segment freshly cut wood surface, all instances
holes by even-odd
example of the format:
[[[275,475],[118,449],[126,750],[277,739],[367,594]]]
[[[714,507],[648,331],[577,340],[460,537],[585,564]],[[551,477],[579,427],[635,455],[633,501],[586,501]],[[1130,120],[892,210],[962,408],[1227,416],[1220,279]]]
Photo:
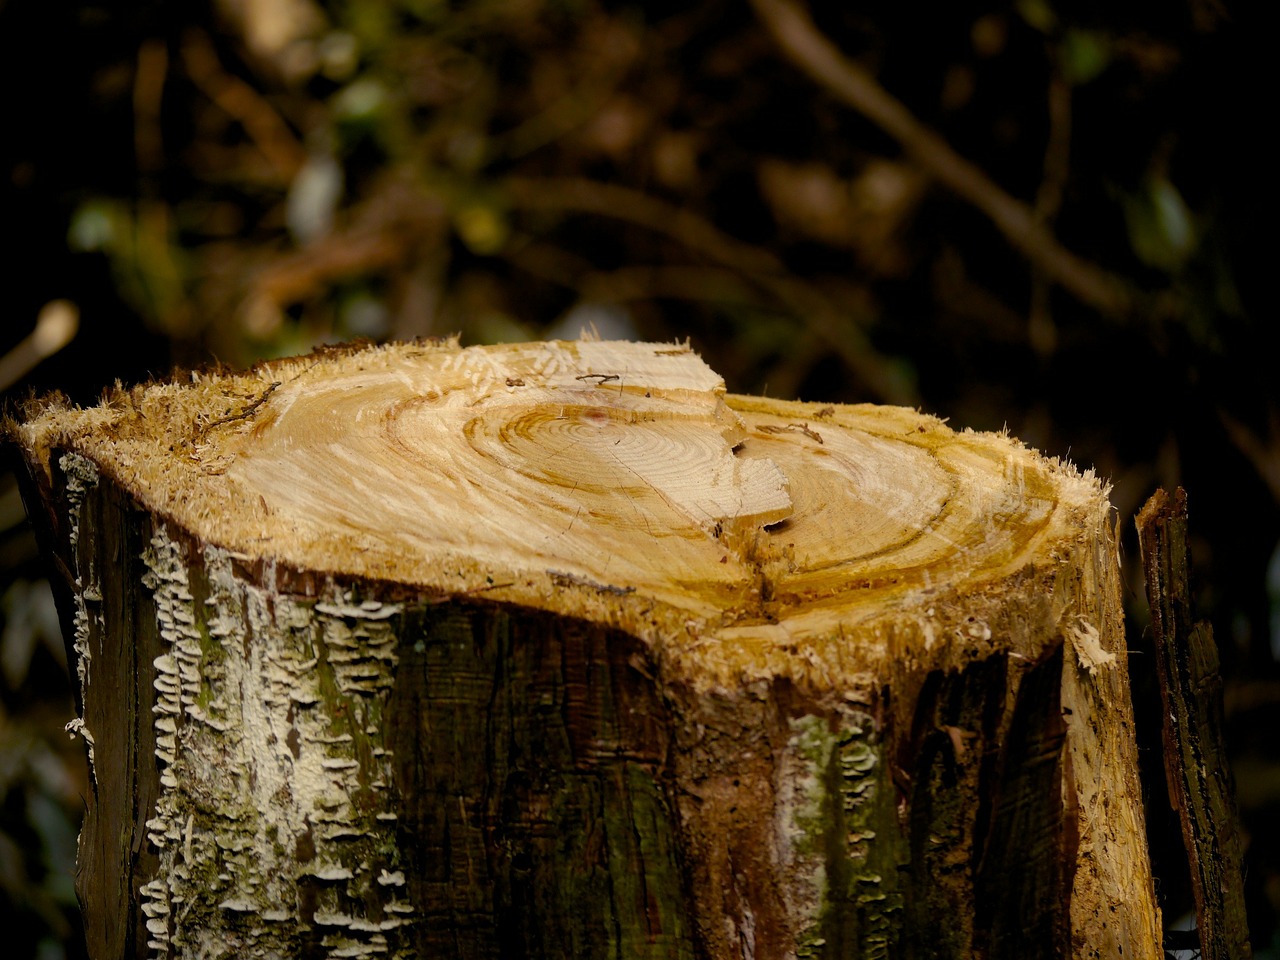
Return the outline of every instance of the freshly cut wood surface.
[[[1047,558],[1056,542],[1071,542],[1106,504],[1098,482],[1001,436],[951,431],[940,420],[901,408],[808,404],[726,395],[723,382],[692,350],[672,345],[585,341],[462,349],[453,342],[348,350],[266,364],[243,376],[193,375],[191,382],[121,390],[103,407],[87,410],[51,409],[22,427],[28,446],[81,451],[153,509],[204,539],[253,559],[271,559],[297,569],[367,577],[455,592],[482,591],[494,599],[604,611],[654,641],[682,635],[716,643],[698,659],[698,676],[730,680],[736,672],[807,671],[816,650],[831,653],[827,668],[866,671],[883,652],[862,643],[824,649],[852,624],[903,608],[942,644],[958,632],[966,645],[985,644],[987,630],[966,607],[963,622],[950,622],[944,605],[919,603],[920,594],[974,593]]]
[[[572,929],[595,945],[581,955],[740,958],[914,956],[1158,958],[1160,938],[1140,800],[1111,509],[1102,483],[1002,435],[954,431],[938,419],[902,408],[809,404],[731,395],[699,356],[681,345],[585,341],[464,348],[452,342],[353,347],[116,392],[93,410],[45,400],[9,430],[23,448],[65,580],[64,622],[75,635],[85,727],[118,754],[134,739],[161,759],[103,783],[81,846],[86,891],[108,876],[123,901],[142,882],[142,925],[176,945],[198,934],[215,957],[222,933],[260,920],[263,951],[286,949],[317,927],[400,930],[378,911],[407,911],[396,955],[501,956],[508,915],[518,915],[537,956],[573,956]],[[100,942],[125,943],[115,900],[95,905]],[[121,822],[133,802],[152,807],[145,842]],[[185,930],[166,910],[204,898],[199,922]],[[317,877],[335,905],[319,910],[308,892]],[[118,710],[117,687],[137,684],[130,713]],[[225,809],[266,811],[262,820],[220,816]],[[234,876],[222,869],[223,850],[240,852]],[[215,879],[202,887],[186,849]],[[296,849],[325,865],[298,867]],[[436,867],[458,857],[445,881]]]

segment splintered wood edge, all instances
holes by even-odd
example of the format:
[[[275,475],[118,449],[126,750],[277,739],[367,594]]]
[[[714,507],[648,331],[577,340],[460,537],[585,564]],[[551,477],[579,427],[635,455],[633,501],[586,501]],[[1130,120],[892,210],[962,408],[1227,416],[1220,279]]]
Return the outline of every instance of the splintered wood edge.
[[[465,348],[445,341],[338,349],[263,364],[243,374],[192,373],[189,380],[115,390],[97,408],[73,409],[57,397],[11,428],[34,466],[48,476],[64,454],[81,455],[172,525],[247,562],[551,609],[623,628],[649,641],[669,667],[699,683],[726,687],[783,674],[858,698],[887,657],[911,666],[959,664],[1002,649],[1035,660],[1053,637],[1078,636],[1081,660],[1105,658],[1056,582],[1069,555],[1109,537],[1107,491],[1094,475],[1035,453],[1006,435],[954,431],[935,418],[905,408],[826,405],[727,395],[723,382],[688,346],[589,341]]]

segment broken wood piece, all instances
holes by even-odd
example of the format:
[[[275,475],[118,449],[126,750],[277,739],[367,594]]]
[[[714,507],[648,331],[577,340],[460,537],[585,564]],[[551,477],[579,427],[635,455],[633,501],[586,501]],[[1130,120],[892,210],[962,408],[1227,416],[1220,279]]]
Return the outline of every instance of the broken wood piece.
[[[1136,517],[1151,616],[1156,668],[1161,693],[1163,754],[1170,804],[1179,816],[1190,868],[1200,950],[1203,960],[1243,960],[1251,956],[1244,896],[1242,848],[1232,775],[1223,735],[1222,685],[1216,644],[1209,623],[1194,621],[1189,576],[1186,493],[1179,487],[1172,497],[1158,489]]]

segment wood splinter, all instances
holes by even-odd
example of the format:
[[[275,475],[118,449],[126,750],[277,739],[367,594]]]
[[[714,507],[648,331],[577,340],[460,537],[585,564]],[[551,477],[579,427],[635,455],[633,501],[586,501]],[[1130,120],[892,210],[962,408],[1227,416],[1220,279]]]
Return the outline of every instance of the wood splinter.
[[[773,434],[785,432],[799,432],[823,445],[823,438],[806,423],[791,423],[784,426],[765,424],[757,427],[761,432]],[[821,415],[823,411],[816,411],[815,416]]]
[[[281,386],[282,381],[273,381],[265,389],[242,410],[235,414],[223,416],[204,425],[200,431],[202,435],[216,427],[245,420],[250,417],[265,404],[275,390]]]
[[[555,570],[546,570],[552,582],[560,586],[582,586],[603,593],[623,596],[635,592],[636,588],[632,586],[622,587],[602,583],[582,576]]]

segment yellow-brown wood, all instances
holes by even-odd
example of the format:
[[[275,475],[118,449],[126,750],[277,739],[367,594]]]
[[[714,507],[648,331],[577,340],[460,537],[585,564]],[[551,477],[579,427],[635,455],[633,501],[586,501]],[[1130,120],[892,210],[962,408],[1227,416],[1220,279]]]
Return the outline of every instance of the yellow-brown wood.
[[[916,698],[938,678],[979,677],[985,663],[1009,664],[990,678],[1009,698],[984,735],[951,723],[940,700],[934,721],[953,760],[978,782],[981,756],[966,755],[966,743],[1011,736],[1031,707],[1018,698],[1023,675],[1045,684],[1062,709],[1045,712],[1025,750],[1050,749],[1062,775],[1046,781],[1064,818],[1042,841],[1061,846],[1071,903],[1062,936],[1064,956],[1157,958],[1160,933],[1146,852],[1126,677],[1114,534],[1104,484],[1001,435],[956,432],[935,418],[902,408],[810,404],[728,395],[720,378],[687,346],[583,341],[463,349],[453,342],[341,349],[263,365],[245,374],[193,374],[189,381],[121,390],[89,411],[49,403],[12,430],[47,487],[64,452],[85,458],[156,517],[200,542],[225,548],[239,563],[377,583],[441,598],[467,597],[584,620],[639,639],[664,694],[696,705],[681,715],[697,723],[742,697],[770,699],[786,688],[816,711],[868,710],[884,728],[908,731],[922,722]],[[798,709],[781,758],[758,768],[748,752],[739,778],[721,783],[692,748],[674,763],[695,896],[701,897],[702,950],[725,957],[758,934],[717,930],[706,915],[740,909],[721,897],[736,868],[716,844],[716,817],[732,818],[750,777],[759,778],[759,830],[783,830],[759,855],[782,893],[770,893],[791,946],[761,947],[761,956],[791,956],[801,932],[788,912],[815,916],[823,897],[812,860],[782,834],[800,828],[801,784],[814,757],[835,757]],[[879,817],[893,817],[887,756]],[[903,775],[897,814],[907,819],[914,788]],[[1005,790],[1030,790],[1015,770],[1001,770]],[[854,860],[867,841],[849,839]]]
[[[193,375],[191,382],[123,390],[103,406],[88,410],[54,409],[21,428],[32,449],[62,446],[82,451],[156,510],[202,538],[250,557],[271,557],[300,569],[330,571],[547,606],[591,608],[601,596],[622,625],[648,635],[655,606],[665,624],[695,638],[694,648],[680,651],[707,677],[731,680],[741,671],[805,671],[814,653],[790,659],[779,650],[837,643],[824,667],[852,676],[876,665],[886,651],[839,642],[839,630],[902,608],[921,623],[925,651],[962,642],[970,658],[990,641],[979,622],[956,624],[924,596],[958,590],[975,592],[1033,564],[1106,506],[1098,482],[1002,436],[951,431],[939,420],[900,408],[803,404],[725,395],[722,381],[692,351],[679,346],[588,341],[467,349],[449,343],[343,352],[278,362],[241,376]],[[694,653],[702,635],[718,637],[714,652]]]

